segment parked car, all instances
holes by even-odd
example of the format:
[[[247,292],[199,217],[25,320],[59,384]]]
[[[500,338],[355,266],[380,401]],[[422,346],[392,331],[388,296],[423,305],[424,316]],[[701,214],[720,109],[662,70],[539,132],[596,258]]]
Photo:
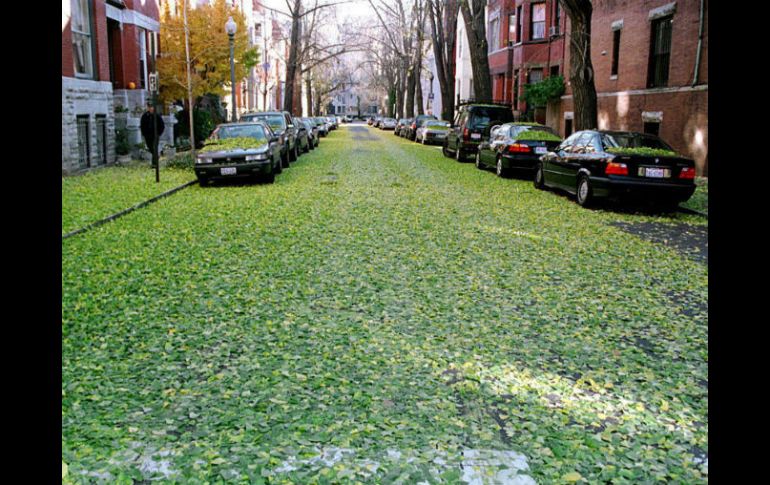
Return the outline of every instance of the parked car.
[[[399,119],[394,130],[394,135],[399,136],[400,136],[400,132],[403,126],[408,122],[408,118],[403,118]]]
[[[329,122],[331,131],[332,130],[334,130],[338,128],[336,117],[332,116],[327,116],[325,117],[328,122]]]
[[[327,136],[330,130],[329,128],[329,124],[324,117],[316,117],[312,118],[316,123],[319,130],[319,134],[323,137]]]
[[[384,118],[381,123],[380,125],[380,129],[385,130],[394,130],[396,126],[397,122],[397,120],[393,118]]]
[[[575,194],[579,205],[588,206],[597,198],[643,198],[647,201],[670,209],[689,199],[695,191],[695,164],[693,160],[680,156],[658,136],[633,132],[598,130],[585,130],[574,133],[552,151],[542,156],[535,171],[534,184],[537,188],[553,187]]]
[[[411,124],[407,126],[405,137],[410,140],[416,140],[416,131],[425,121],[430,120],[436,120],[437,118],[432,115],[417,115],[413,120]]]
[[[297,143],[297,128],[290,113],[285,111],[274,111],[272,112],[263,112],[244,114],[241,118],[241,122],[256,121],[264,121],[275,133],[283,138],[282,159],[283,168],[288,168],[290,163],[297,160],[299,156],[299,146]]]
[[[372,126],[374,122],[374,117],[370,117],[368,118],[367,119],[367,124],[370,126]]]
[[[423,144],[439,143],[443,144],[444,141],[450,128],[450,124],[448,122],[440,120],[434,120],[428,119],[423,122],[421,126],[416,129],[415,141],[419,141]]]
[[[534,170],[541,156],[554,149],[563,141],[550,127],[535,123],[527,123],[515,122],[491,127],[489,140],[482,140],[476,153],[476,167],[481,169],[487,166],[494,167],[498,176],[505,177],[512,169],[519,169]]]
[[[298,118],[294,118],[295,126],[297,130],[297,143],[298,149],[301,153],[305,153],[309,152],[310,148],[310,133],[307,127]]]
[[[197,157],[194,168],[199,184],[204,187],[211,181],[217,179],[248,178],[262,177],[269,183],[274,182],[276,174],[282,171],[281,149],[282,145],[282,137],[273,132],[265,122],[245,122],[219,125],[209,138]]]
[[[489,136],[489,131],[492,126],[514,121],[511,106],[503,104],[490,104],[468,103],[459,105],[452,127],[447,136],[443,149],[443,154],[448,157],[453,156],[458,161],[464,161],[467,154],[475,154],[481,141]]]
[[[306,118],[302,117],[304,118],[299,118],[300,122],[304,124],[308,131],[308,135],[310,143],[309,145],[309,149],[312,150],[318,146],[320,142],[319,138],[320,138],[318,127],[315,122],[315,121],[310,118]]]
[[[406,118],[404,123],[398,131],[400,132],[398,133],[400,137],[406,137],[407,132],[410,126],[414,120],[414,118]]]

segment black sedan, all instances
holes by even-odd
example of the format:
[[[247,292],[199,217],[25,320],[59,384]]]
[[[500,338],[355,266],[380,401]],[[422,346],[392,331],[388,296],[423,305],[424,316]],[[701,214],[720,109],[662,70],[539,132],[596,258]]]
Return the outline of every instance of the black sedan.
[[[282,140],[280,136],[275,134],[266,123],[259,122],[220,124],[215,130],[197,157],[194,170],[201,186],[206,186],[209,181],[216,179],[251,178],[262,177],[271,184],[275,179],[275,175],[282,171],[281,154]]]
[[[559,188],[575,195],[580,206],[588,206],[597,198],[638,198],[670,209],[690,198],[695,190],[695,164],[693,160],[680,156],[660,138],[654,135],[632,132],[587,130],[574,133],[551,152],[543,155],[537,166],[534,178],[534,186],[541,189],[548,187]]]
[[[492,127],[488,141],[484,140],[479,144],[475,162],[477,168],[482,169],[488,166],[494,167],[498,176],[503,177],[507,176],[512,169],[534,170],[541,156],[554,149],[561,143],[561,138],[549,127],[535,123],[512,122]]]

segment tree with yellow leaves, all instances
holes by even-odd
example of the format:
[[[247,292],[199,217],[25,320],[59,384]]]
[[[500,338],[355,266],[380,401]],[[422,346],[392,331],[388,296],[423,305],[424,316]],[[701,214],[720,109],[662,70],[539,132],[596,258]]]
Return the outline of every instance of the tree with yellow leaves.
[[[247,74],[248,70],[259,62],[258,49],[249,47],[247,30],[243,12],[228,5],[225,0],[216,0],[211,4],[203,5],[188,11],[188,18],[192,95],[194,100],[205,94],[224,95],[226,86],[230,86],[229,39],[225,29],[225,24],[231,15],[238,28],[234,39],[235,80],[243,79]],[[161,54],[157,62],[160,85],[160,96],[163,101],[170,101],[187,98],[188,83],[187,78],[187,60],[185,48],[184,22],[181,15],[172,15],[167,2],[161,18],[160,33]]]

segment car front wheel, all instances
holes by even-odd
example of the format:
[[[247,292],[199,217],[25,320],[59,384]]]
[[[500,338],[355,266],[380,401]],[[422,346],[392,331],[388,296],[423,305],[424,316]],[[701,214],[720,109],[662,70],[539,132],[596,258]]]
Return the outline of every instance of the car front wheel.
[[[445,142],[442,147],[442,153],[445,157],[450,158],[451,158],[450,152],[449,152],[448,148],[448,144],[449,143]]]
[[[480,151],[477,151],[475,158],[475,164],[476,168],[481,169],[483,169],[483,167],[481,163],[480,155]]]
[[[534,187],[541,190],[545,190],[544,175],[543,167],[542,163],[538,163],[536,169],[534,176]]]
[[[465,161],[464,160],[464,156],[463,158],[460,145],[459,142],[455,149],[455,157],[456,161],[461,162]]]
[[[503,166],[502,161],[502,157],[498,155],[497,159],[496,168],[496,172],[497,176],[503,178],[507,176],[507,169]]]

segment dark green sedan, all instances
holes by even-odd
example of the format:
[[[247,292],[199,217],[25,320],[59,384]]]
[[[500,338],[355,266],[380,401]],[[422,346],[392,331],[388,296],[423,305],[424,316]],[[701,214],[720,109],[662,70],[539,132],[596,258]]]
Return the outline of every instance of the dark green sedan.
[[[476,168],[494,167],[499,177],[507,176],[513,169],[533,171],[541,156],[554,149],[561,142],[561,138],[549,127],[536,123],[513,122],[491,127],[489,140],[482,140],[479,144],[475,159]]]

